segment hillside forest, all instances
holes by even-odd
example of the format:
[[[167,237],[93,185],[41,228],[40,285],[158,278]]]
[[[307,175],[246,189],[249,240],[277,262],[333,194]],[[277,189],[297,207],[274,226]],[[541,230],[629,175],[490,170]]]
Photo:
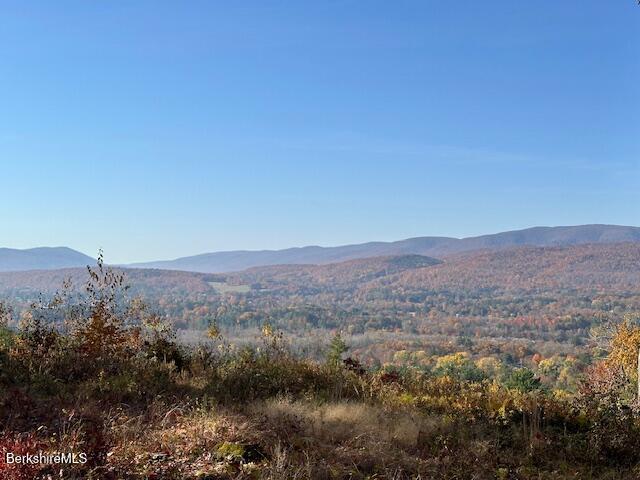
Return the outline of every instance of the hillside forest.
[[[0,464],[0,478],[172,478],[465,478],[538,479],[637,478],[640,474],[638,399],[638,350],[640,346],[640,243],[622,243],[481,250],[436,258],[419,255],[384,256],[323,265],[265,266],[222,275],[164,270],[109,268],[100,255],[97,266],[81,269],[0,273],[0,450],[66,450],[88,453],[89,461],[53,472],[50,467]]]

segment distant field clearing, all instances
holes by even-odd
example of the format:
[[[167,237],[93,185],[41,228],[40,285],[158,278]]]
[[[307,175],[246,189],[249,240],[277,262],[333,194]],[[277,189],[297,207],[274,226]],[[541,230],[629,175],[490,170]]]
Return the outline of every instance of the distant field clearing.
[[[222,294],[229,293],[248,293],[252,288],[248,285],[229,285],[224,282],[206,282],[218,292]]]

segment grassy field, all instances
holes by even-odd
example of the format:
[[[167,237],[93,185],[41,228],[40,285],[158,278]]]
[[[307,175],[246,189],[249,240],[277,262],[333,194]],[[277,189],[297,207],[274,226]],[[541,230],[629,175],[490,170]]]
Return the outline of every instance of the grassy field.
[[[220,294],[235,293],[247,293],[251,291],[251,287],[248,285],[230,285],[224,282],[210,281],[212,282],[206,282]]]

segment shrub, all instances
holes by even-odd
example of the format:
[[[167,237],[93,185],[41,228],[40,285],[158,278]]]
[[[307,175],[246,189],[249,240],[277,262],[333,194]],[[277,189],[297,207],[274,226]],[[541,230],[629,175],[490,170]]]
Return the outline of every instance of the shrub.
[[[532,392],[541,388],[541,383],[540,379],[536,377],[534,372],[531,369],[524,367],[512,371],[504,381],[504,385],[508,388],[524,393]]]

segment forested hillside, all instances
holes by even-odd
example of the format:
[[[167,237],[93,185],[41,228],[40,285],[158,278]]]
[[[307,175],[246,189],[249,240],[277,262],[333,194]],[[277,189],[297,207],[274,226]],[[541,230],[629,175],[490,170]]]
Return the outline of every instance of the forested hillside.
[[[429,303],[431,283],[420,301],[404,299],[403,281],[414,287],[422,276],[444,269],[446,264],[425,257],[403,256],[318,267],[259,269],[224,279],[162,272],[118,272],[105,267],[101,260],[81,278],[77,271],[66,272],[85,282],[82,287],[64,283],[54,295],[45,295],[16,311],[5,301],[0,302],[0,480],[44,480],[60,478],[203,480],[208,479],[408,479],[531,480],[636,479],[640,470],[637,352],[640,347],[640,327],[629,303],[594,305],[589,281],[577,281],[573,298],[555,309],[571,308],[583,301],[583,325],[570,313],[563,319],[544,311],[544,306],[563,299],[535,296],[541,284],[551,292],[569,288],[570,277],[553,275],[551,265],[559,261],[586,276],[591,263],[604,273],[617,266],[633,277],[636,250],[583,249],[516,250],[512,271],[481,277],[494,285],[485,289],[488,312],[446,313],[449,304],[460,310],[477,294],[443,296],[440,304]],[[533,272],[538,264],[549,281],[515,283],[516,291],[533,287],[523,305],[530,309],[531,338],[522,338],[528,322],[490,309],[503,298],[517,302],[501,279]],[[195,346],[177,341],[173,327],[175,302],[192,283],[194,289],[182,302],[191,314],[210,315],[206,333]],[[57,465],[9,460],[39,452],[64,452],[77,462]],[[301,348],[313,322],[325,335],[315,352]],[[129,274],[156,304],[130,296],[125,274]],[[598,289],[628,284],[617,275],[598,283]],[[548,340],[564,328],[580,341]],[[393,298],[367,297],[381,286],[391,288]],[[470,268],[491,270],[483,253]],[[341,333],[352,328],[365,328],[373,337]],[[290,287],[303,279],[313,287],[310,292]],[[369,317],[375,317],[384,335],[376,337]],[[228,335],[234,333],[255,337],[251,344]],[[584,345],[587,327],[592,327],[590,345]],[[350,304],[351,315],[337,315]],[[253,279],[251,286],[232,282]],[[623,291],[606,295],[638,295]]]
[[[515,365],[531,364],[533,355],[583,358],[583,366],[594,352],[590,349],[590,333],[593,328],[640,310],[640,244],[594,244],[563,247],[528,247],[452,255],[441,260],[417,255],[380,257],[323,265],[289,265],[255,268],[232,274],[206,274],[146,269],[126,269],[130,297],[141,295],[189,341],[198,341],[212,322],[235,338],[245,341],[266,321],[293,336],[299,346],[311,355],[319,355],[324,335],[339,331],[350,337],[354,349],[363,361],[378,363],[404,363],[414,355],[432,354],[445,355],[464,350],[476,358],[491,356]],[[71,279],[71,289],[83,289],[87,271],[80,269],[53,271],[0,273],[0,292],[16,309],[12,321],[17,326],[20,312],[42,292],[51,296],[67,277]]]

